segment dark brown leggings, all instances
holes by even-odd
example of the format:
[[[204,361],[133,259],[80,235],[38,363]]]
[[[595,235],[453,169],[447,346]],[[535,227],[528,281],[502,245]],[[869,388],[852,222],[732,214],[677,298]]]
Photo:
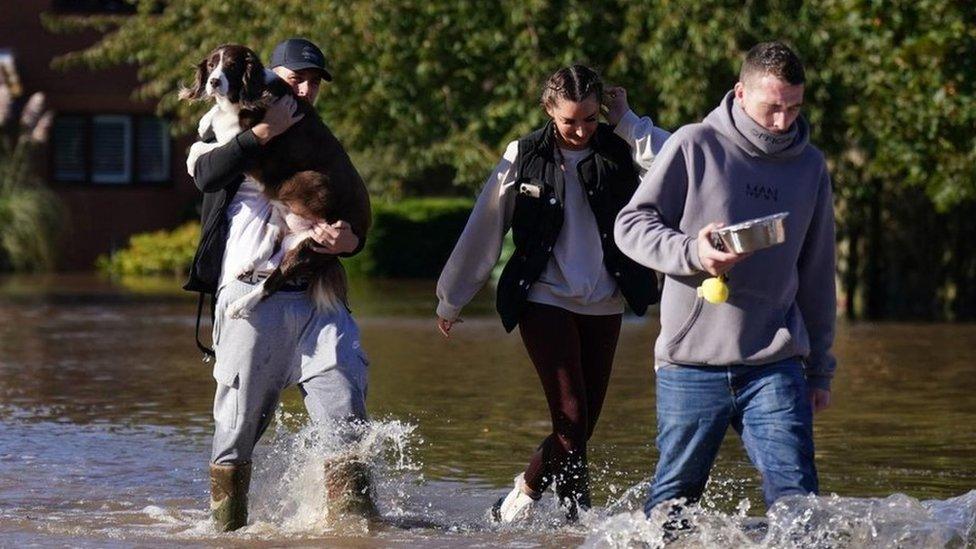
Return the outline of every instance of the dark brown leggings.
[[[559,499],[569,499],[583,507],[590,507],[586,444],[593,432],[602,407],[611,372],[620,329],[622,315],[581,315],[555,306],[529,303],[520,320],[520,334],[541,381],[550,411],[553,430],[534,453],[524,473],[525,482],[530,489],[540,494],[554,481]]]

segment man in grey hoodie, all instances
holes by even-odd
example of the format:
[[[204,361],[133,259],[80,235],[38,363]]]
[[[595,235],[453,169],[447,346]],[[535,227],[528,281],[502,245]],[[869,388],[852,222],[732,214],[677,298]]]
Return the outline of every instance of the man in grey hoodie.
[[[813,446],[812,413],[828,407],[835,360],[831,353],[835,320],[835,242],[831,184],[822,153],[809,143],[809,126],[799,112],[803,97],[805,74],[799,58],[781,42],[760,43],[747,53],[738,82],[703,122],[680,128],[666,143],[628,205],[618,213],[614,235],[619,248],[634,260],[666,275],[661,302],[661,330],[655,349],[659,461],[645,510],[648,514],[659,503],[680,498],[692,503],[700,498],[725,432],[730,425],[740,434],[749,457],[762,474],[764,497],[768,506],[783,495],[817,493],[818,485]],[[749,254],[736,254],[714,248],[709,234],[723,225],[786,211],[786,243]],[[697,290],[706,277],[727,275],[728,301],[717,304],[706,303]]]

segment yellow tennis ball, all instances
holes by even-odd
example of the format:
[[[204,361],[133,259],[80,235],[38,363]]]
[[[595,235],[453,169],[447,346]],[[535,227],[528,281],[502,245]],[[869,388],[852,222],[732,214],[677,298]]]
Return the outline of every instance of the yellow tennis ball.
[[[720,304],[727,301],[729,294],[729,287],[723,279],[718,277],[715,277],[704,280],[700,288],[702,297],[711,304]]]

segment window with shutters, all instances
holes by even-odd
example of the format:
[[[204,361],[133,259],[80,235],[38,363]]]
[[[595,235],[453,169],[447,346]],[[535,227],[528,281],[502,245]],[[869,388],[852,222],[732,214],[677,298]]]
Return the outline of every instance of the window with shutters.
[[[144,182],[164,182],[170,180],[170,148],[169,125],[164,119],[152,116],[141,116],[137,118],[136,163],[138,169],[137,180]]]
[[[87,172],[86,159],[87,155],[86,144],[87,122],[84,117],[76,116],[64,116],[56,118],[52,142],[53,161],[53,178],[58,181],[81,182],[87,180]]]
[[[101,114],[93,115],[61,114],[56,117],[53,129],[51,153],[52,178],[54,182],[100,185],[160,184],[170,182],[171,146],[168,121],[154,116],[119,114]]]
[[[124,184],[132,181],[131,159],[132,139],[131,119],[127,116],[115,115],[101,115],[92,117],[91,177],[92,183],[101,183]]]

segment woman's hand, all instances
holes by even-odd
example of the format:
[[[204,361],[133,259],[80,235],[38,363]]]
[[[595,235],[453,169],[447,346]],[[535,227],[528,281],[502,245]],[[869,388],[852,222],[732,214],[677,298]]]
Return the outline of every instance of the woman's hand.
[[[627,93],[625,88],[619,87],[611,87],[606,89],[604,102],[608,109],[607,116],[607,120],[611,125],[616,126],[622,118],[630,109],[627,99]]]
[[[450,332],[454,324],[461,323],[464,321],[459,318],[453,321],[438,317],[437,324],[439,331],[443,334],[445,338],[450,338]]]

